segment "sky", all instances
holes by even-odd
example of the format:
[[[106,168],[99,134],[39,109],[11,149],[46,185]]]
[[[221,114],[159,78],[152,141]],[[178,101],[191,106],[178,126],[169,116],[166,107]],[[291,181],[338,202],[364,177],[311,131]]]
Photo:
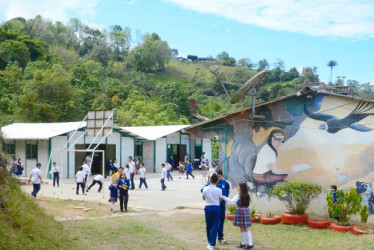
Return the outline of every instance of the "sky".
[[[344,76],[346,80],[351,79],[364,83],[369,82],[374,85],[374,0],[230,0],[113,0],[0,0],[0,23],[15,17],[33,18],[39,14],[46,18],[67,23],[70,18],[78,18],[87,25],[103,29],[116,24],[131,27],[134,44],[147,32],[155,32],[168,42],[171,48],[176,48],[181,56],[196,55],[200,57],[216,56],[224,50],[237,59],[248,58],[255,63],[265,58],[271,65],[279,59],[284,60],[286,70],[295,67],[300,70],[304,67],[316,67],[321,81],[330,82],[330,68],[326,65],[329,60],[337,60],[337,65],[333,70],[333,81],[338,76]]]

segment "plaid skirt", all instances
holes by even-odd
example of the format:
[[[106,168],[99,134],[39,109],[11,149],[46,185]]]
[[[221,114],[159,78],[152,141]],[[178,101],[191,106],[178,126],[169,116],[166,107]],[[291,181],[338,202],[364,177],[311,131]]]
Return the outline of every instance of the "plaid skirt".
[[[117,197],[110,197],[108,201],[109,202],[117,202]]]
[[[236,211],[234,216],[234,220],[233,222],[234,226],[241,227],[251,227],[252,224],[251,219],[250,212],[250,208],[246,207],[241,207],[237,206]]]

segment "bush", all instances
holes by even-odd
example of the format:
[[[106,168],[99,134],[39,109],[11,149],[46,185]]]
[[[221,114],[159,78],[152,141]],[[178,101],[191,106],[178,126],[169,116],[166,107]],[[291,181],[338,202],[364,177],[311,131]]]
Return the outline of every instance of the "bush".
[[[366,206],[363,206],[360,212],[361,220],[362,223],[367,223],[368,217],[369,217],[369,213],[368,206],[364,205]]]
[[[228,212],[228,213],[232,215],[233,214],[235,214],[236,209],[236,205],[229,205],[227,206]]]
[[[328,211],[330,215],[334,218],[339,217],[339,225],[346,226],[350,225],[350,220],[351,216],[359,213],[362,211],[363,207],[361,203],[362,199],[361,195],[357,193],[357,191],[353,188],[345,192],[341,190],[336,191],[337,199],[334,204],[333,197],[333,193],[331,192],[327,194]]]
[[[312,200],[318,197],[322,190],[322,188],[320,185],[301,182],[295,181],[291,181],[284,184],[275,186],[272,191],[272,194],[279,198],[285,205],[288,210],[290,214],[304,214],[308,208]]]

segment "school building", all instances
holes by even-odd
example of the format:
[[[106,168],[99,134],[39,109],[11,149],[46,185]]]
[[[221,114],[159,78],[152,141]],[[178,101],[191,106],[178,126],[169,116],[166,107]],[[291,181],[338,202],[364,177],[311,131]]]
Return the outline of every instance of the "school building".
[[[27,176],[35,166],[36,162],[40,162],[45,170],[48,163],[51,154],[51,160],[48,169],[55,160],[62,169],[63,178],[73,178],[76,172],[82,164],[85,158],[90,152],[83,152],[93,141],[94,137],[83,136],[86,126],[85,122],[62,122],[60,123],[15,123],[1,128],[3,134],[7,142],[7,150],[9,154],[21,159],[25,167],[22,175]],[[128,161],[128,156],[132,156],[134,160],[140,157],[144,163],[148,172],[160,172],[162,163],[169,159],[172,154],[176,162],[183,161],[187,152],[192,160],[200,158],[202,152],[206,151],[206,157],[211,161],[211,140],[195,139],[191,139],[190,134],[185,130],[190,125],[171,125],[169,126],[156,126],[122,127],[114,126],[112,134],[107,137],[98,147],[97,150],[101,150],[105,152],[105,164],[110,159],[117,159],[120,166],[125,167]],[[91,171],[94,173],[102,173],[102,160],[103,154],[100,152],[95,152]],[[83,151],[72,151],[74,149]],[[106,175],[108,170],[105,167]],[[97,145],[91,145],[92,148]],[[66,150],[68,147],[70,151]]]

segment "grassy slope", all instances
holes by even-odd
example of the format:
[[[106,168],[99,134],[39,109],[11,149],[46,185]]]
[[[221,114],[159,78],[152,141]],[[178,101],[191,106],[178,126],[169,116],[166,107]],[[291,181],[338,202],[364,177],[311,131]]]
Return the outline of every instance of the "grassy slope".
[[[70,237],[64,229],[61,223],[54,221],[52,217],[45,214],[43,210],[37,205],[35,201],[22,191],[15,180],[7,177],[4,184],[0,184],[0,249],[51,249],[55,247],[58,248],[71,248],[77,246],[77,242],[71,241],[69,239]]]

